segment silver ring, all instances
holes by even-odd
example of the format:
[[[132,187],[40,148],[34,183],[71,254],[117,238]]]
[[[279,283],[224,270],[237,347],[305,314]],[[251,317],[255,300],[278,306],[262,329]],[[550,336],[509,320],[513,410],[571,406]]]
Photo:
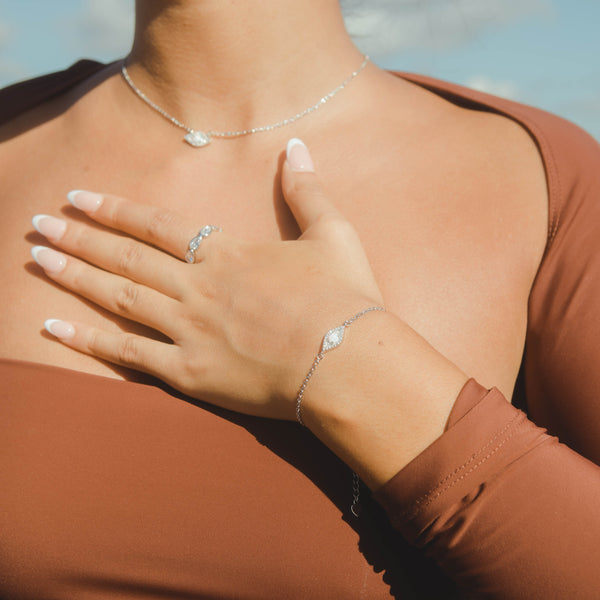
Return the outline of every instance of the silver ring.
[[[204,238],[208,237],[213,231],[217,231],[221,232],[223,230],[219,227],[214,225],[207,225],[202,227],[196,236],[189,242],[188,249],[186,253],[185,258],[186,262],[191,264],[195,262],[195,252],[199,247]]]

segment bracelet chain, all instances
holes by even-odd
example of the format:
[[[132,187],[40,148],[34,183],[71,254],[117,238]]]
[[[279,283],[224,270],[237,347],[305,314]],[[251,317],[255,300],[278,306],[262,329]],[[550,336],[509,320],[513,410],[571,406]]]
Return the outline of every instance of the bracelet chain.
[[[379,306],[375,306],[363,310],[348,319],[340,326],[329,331],[324,338],[319,352],[316,356],[309,370],[302,383],[296,399],[296,418],[299,423],[304,426],[301,411],[304,394],[309,382],[326,352],[340,345],[342,341],[345,329],[351,325],[356,320],[365,314],[372,311],[384,311],[385,309]],[[353,485],[352,492],[353,498],[351,506],[351,511],[354,516],[358,517],[360,513],[360,479],[357,474],[353,471]]]

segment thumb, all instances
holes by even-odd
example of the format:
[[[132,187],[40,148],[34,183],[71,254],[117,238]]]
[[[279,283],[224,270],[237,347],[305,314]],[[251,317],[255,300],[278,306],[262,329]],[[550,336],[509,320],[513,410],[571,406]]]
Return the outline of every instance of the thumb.
[[[299,138],[291,138],[287,144],[286,157],[282,171],[282,190],[286,201],[299,226],[302,233],[324,216],[341,218],[341,214],[326,197],[322,189],[315,171],[313,161],[305,144]]]

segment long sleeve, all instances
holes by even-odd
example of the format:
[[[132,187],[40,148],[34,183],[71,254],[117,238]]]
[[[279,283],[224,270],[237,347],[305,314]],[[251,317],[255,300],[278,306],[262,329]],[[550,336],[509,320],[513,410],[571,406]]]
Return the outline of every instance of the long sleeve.
[[[427,552],[465,590],[477,597],[516,599],[557,598],[597,599],[600,594],[600,468],[576,453],[527,419],[526,415],[509,404],[495,388],[488,392],[471,379],[461,393],[453,410],[452,424],[446,433],[378,492],[377,498],[386,509],[393,524],[407,540]]]
[[[509,404],[496,388],[488,391],[470,379],[456,401],[445,433],[374,495],[404,537],[432,557],[469,597],[501,599],[600,599],[600,359],[600,146],[584,132],[560,119],[536,110],[437,83],[429,86],[475,108],[489,107],[521,123],[536,141],[545,164],[549,193],[549,230],[547,247],[530,295],[528,328],[523,366],[526,414]]]

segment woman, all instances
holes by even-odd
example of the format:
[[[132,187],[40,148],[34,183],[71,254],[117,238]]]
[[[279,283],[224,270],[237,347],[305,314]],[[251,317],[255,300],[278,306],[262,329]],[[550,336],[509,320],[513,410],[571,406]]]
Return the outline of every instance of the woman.
[[[364,489],[351,489],[354,469],[408,541],[426,549],[468,594],[503,598],[594,597],[598,588],[596,499],[600,487],[598,437],[594,360],[597,323],[593,298],[599,279],[595,256],[599,149],[587,136],[552,116],[438,82],[398,78],[365,63],[344,30],[337,1],[230,3],[181,1],[138,2],[135,42],[123,78],[120,65],[80,65],[71,72],[11,92],[4,100],[27,97],[36,107],[14,118],[6,108],[1,162],[9,217],[2,220],[5,255],[25,254],[33,241],[36,265],[24,271],[5,261],[2,274],[7,291],[2,366],[6,387],[3,465],[8,490],[3,503],[3,595],[10,597],[321,598],[447,596],[449,588],[417,577],[410,593],[410,557]],[[158,114],[158,109],[189,127],[223,133],[267,129],[197,148],[182,142],[183,132]],[[560,446],[509,403],[522,364],[529,415],[573,447]],[[318,346],[328,330],[342,325],[343,343],[322,355]],[[303,422],[347,467],[296,424],[236,415],[221,408],[255,416]],[[130,383],[136,371],[150,373],[184,393],[185,398],[147,378]],[[39,233],[22,240],[26,220],[32,216]],[[197,249],[190,245],[201,225],[220,226],[205,232]],[[154,108],[131,92],[142,89]],[[50,335],[38,332],[46,318]]]

